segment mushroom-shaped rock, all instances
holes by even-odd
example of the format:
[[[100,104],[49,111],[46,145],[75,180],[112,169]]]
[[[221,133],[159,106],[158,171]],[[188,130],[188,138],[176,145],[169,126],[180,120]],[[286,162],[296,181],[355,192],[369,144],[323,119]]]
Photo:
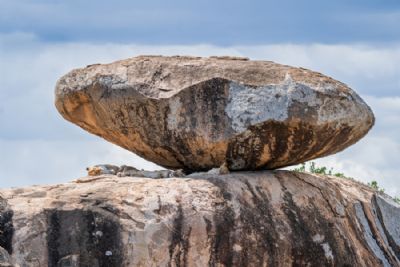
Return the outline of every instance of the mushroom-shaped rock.
[[[88,131],[162,166],[173,169],[182,168],[188,171],[208,170],[226,163],[231,170],[271,169],[300,163],[312,159],[336,153],[353,144],[365,135],[374,123],[373,113],[366,103],[346,85],[322,74],[305,69],[287,66],[268,61],[253,61],[242,58],[222,57],[207,58],[189,57],[140,56],[108,64],[97,64],[74,70],[61,78],[56,85],[56,107],[63,117]]]

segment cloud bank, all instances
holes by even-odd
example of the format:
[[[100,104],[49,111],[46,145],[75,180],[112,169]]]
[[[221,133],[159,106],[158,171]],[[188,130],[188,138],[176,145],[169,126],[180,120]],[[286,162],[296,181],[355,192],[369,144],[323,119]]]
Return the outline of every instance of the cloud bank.
[[[241,46],[217,46],[204,44],[194,45],[171,45],[165,46],[155,45],[117,44],[113,43],[99,44],[82,42],[56,43],[43,42],[34,35],[25,33],[0,34],[0,128],[0,187],[20,186],[38,184],[65,182],[84,175],[86,166],[100,163],[127,164],[146,169],[157,169],[157,166],[95,136],[90,135],[76,126],[62,119],[55,109],[53,91],[57,79],[71,69],[95,63],[104,63],[141,54],[155,54],[172,55],[181,54],[205,56],[214,55],[228,55],[245,56],[255,59],[271,60],[286,64],[305,67],[331,76],[348,84],[358,92],[372,108],[376,116],[376,125],[368,135],[355,145],[342,152],[332,156],[317,160],[317,163],[324,164],[365,182],[376,180],[389,194],[400,195],[400,179],[397,179],[400,169],[400,45],[393,45],[386,47],[356,44],[348,45],[335,45],[313,44],[306,45],[284,44]]]

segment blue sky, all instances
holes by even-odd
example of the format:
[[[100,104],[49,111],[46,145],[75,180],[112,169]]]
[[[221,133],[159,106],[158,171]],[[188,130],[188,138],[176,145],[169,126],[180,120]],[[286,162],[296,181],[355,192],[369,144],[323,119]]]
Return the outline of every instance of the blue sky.
[[[141,54],[162,54],[166,55],[187,54],[204,56],[215,55],[234,55],[274,61],[295,66],[301,66],[324,73],[346,83],[356,90],[372,108],[377,118],[376,125],[367,136],[355,145],[338,154],[318,160],[318,163],[327,165],[365,182],[375,179],[392,195],[400,195],[400,50],[400,1],[394,1],[206,1],[62,1],[0,0],[0,187],[66,182],[85,174],[85,166],[101,163],[127,164],[153,170],[156,166],[122,149],[84,131],[61,118],[54,107],[54,86],[59,77],[72,69],[94,63],[104,63]]]
[[[21,32],[34,33],[40,40],[62,42],[69,41],[82,42],[116,42],[150,44],[186,44],[209,43],[216,45],[233,45],[279,43],[333,43],[364,42],[383,43],[398,42],[400,38],[400,28],[398,24],[400,16],[400,4],[398,0],[373,1],[359,0],[320,1],[316,0],[301,1],[291,0],[270,1],[208,0],[199,1],[177,0],[172,1],[158,0],[139,1],[119,0],[114,1],[76,0],[61,1],[57,0],[12,0],[0,0],[0,31],[4,33]]]

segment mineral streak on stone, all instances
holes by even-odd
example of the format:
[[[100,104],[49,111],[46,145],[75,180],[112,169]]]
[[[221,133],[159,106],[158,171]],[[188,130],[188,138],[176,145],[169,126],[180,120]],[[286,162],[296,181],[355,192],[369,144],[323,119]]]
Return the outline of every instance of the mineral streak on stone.
[[[73,182],[51,186],[39,186],[1,190],[1,202],[8,207],[0,210],[0,216],[9,218],[7,224],[0,224],[0,262],[8,266],[94,266],[241,266],[268,266],[275,267],[298,266],[400,266],[400,224],[399,220],[400,206],[386,196],[378,194],[367,186],[345,179],[284,171],[260,171],[256,172],[236,172],[226,175],[192,174],[187,178],[158,179],[119,177],[112,175],[103,175],[94,180],[87,176],[87,183]],[[14,214],[10,219],[8,211]]]
[[[276,168],[291,165],[338,152],[353,144],[365,135],[374,123],[373,113],[360,97],[346,85],[322,74],[301,68],[296,68],[267,61],[252,61],[241,58],[221,57],[204,58],[186,57],[141,56],[103,65],[98,64],[71,71],[59,80],[56,87],[56,106],[63,117],[86,130],[135,153],[166,168],[193,171],[207,170],[227,163],[230,170]]]

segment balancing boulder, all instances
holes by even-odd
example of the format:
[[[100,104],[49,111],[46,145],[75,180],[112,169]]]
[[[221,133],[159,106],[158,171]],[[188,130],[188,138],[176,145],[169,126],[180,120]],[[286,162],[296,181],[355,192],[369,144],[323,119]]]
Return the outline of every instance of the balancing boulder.
[[[355,143],[365,135],[374,123],[373,113],[366,103],[346,85],[322,74],[302,68],[297,68],[266,61],[253,61],[242,58],[224,57],[212,57],[208,58],[188,57],[141,56],[107,64],[97,64],[74,70],[61,78],[56,85],[56,107],[63,117],[86,130],[164,167],[174,169],[182,168],[190,172],[210,169],[226,163],[230,170],[272,169],[292,165],[338,152]]]

